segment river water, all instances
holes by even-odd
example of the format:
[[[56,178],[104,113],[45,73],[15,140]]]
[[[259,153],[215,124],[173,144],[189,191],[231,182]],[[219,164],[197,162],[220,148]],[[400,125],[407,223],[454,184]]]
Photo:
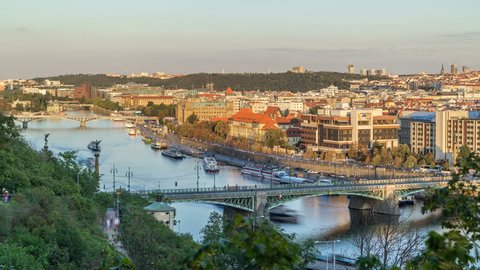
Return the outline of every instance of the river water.
[[[127,181],[126,173],[129,167],[133,174],[131,181],[131,189],[136,190],[164,188],[189,188],[196,187],[197,177],[196,168],[197,164],[201,167],[201,160],[189,157],[183,160],[172,160],[161,155],[159,151],[155,151],[142,141],[140,136],[129,136],[123,122],[115,122],[108,120],[89,121],[86,128],[79,128],[79,122],[70,120],[57,120],[52,119],[29,122],[28,129],[21,132],[27,140],[35,149],[41,149],[44,144],[44,134],[50,133],[49,140],[49,149],[55,154],[66,151],[77,150],[78,161],[82,163],[94,155],[87,148],[88,143],[93,140],[101,140],[100,168],[101,180],[101,190],[113,190],[113,166],[115,166],[117,187],[127,187]],[[344,196],[313,196],[300,199],[286,204],[286,207],[297,211],[300,216],[298,224],[278,224],[286,233],[296,233],[299,240],[310,238],[317,240],[334,239],[342,240],[337,244],[338,250],[347,250],[351,248],[350,240],[350,212],[348,208],[348,198]],[[206,225],[210,211],[216,211],[222,213],[224,208],[215,205],[200,203],[176,203],[172,204],[177,210],[177,218],[180,222],[176,224],[175,231],[185,233],[191,233],[196,241],[201,240],[200,230]],[[220,170],[215,179],[216,186],[235,185],[256,185],[258,181],[244,177],[240,173],[239,168],[227,165],[221,165]],[[421,214],[421,204],[417,203],[413,206],[405,207],[401,209],[402,214],[420,226],[423,230],[438,229],[437,215],[431,215],[425,216]],[[199,187],[213,187],[214,183],[213,175],[205,173],[201,168],[199,174]],[[329,247],[318,245],[320,249]]]

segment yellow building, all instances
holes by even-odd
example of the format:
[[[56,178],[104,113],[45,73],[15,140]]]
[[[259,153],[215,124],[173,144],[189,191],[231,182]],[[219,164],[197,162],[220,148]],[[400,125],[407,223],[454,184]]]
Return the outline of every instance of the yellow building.
[[[249,108],[244,108],[234,115],[229,118],[230,134],[228,134],[232,137],[237,138],[241,137],[245,138],[251,142],[261,141],[266,130],[273,128],[278,128],[276,124],[275,120],[271,119],[268,115],[260,113],[255,113]]]
[[[234,106],[233,102],[227,101],[201,101],[197,99],[180,101],[179,101],[176,108],[176,117],[178,122],[182,123],[186,121],[188,117],[194,114],[197,116],[199,121],[208,121],[212,118],[225,118],[233,115],[234,111]]]
[[[154,102],[152,103],[158,105],[162,104],[167,105],[175,104],[175,100],[173,96],[151,95],[136,95],[130,94],[128,95],[122,95],[121,98],[121,105],[126,108],[132,108],[143,107],[147,106],[149,102]]]

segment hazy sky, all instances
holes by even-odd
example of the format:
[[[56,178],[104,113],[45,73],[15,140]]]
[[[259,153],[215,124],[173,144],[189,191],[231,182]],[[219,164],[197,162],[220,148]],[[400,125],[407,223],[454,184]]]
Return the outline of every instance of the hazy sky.
[[[273,72],[283,72],[296,65],[302,65],[311,70],[331,70],[344,72],[348,63],[354,64],[357,72],[362,68],[384,68],[395,73],[415,73],[421,71],[438,72],[443,62],[448,70],[451,62],[480,69],[480,1],[426,0],[337,0],[333,1],[281,0],[136,0],[85,0],[81,1],[67,0],[2,0],[0,7],[0,78],[24,78],[71,73],[97,73],[112,72],[121,73],[162,71],[172,73],[219,72],[267,72],[268,68]]]

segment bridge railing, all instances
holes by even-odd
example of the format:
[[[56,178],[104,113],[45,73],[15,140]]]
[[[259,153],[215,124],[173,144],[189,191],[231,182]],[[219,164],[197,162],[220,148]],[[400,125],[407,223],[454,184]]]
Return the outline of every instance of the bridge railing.
[[[203,193],[214,192],[232,192],[258,190],[281,190],[297,188],[333,187],[342,187],[342,186],[355,188],[359,186],[384,185],[391,185],[393,184],[398,185],[416,183],[429,183],[450,181],[451,177],[445,177],[442,176],[438,177],[412,178],[407,178],[376,180],[348,181],[347,180],[335,181],[328,183],[322,182],[312,183],[273,185],[275,186],[265,185],[233,186],[198,188],[166,189],[144,191],[139,193],[196,193],[205,192]]]

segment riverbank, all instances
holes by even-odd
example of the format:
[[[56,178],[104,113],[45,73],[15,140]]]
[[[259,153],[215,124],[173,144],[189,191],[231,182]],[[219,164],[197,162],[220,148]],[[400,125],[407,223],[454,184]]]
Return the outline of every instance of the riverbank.
[[[417,173],[410,170],[378,167],[360,164],[352,164],[309,160],[296,157],[283,156],[249,151],[238,149],[224,145],[208,143],[183,137],[181,139],[177,134],[169,133],[167,136],[169,140],[174,142],[175,147],[182,149],[189,147],[185,150],[187,155],[189,150],[194,152],[198,149],[202,149],[213,153],[225,162],[240,167],[244,166],[246,162],[251,162],[265,164],[284,166],[292,168],[300,168],[306,171],[320,172],[329,176],[335,177],[340,176],[350,178],[381,179],[407,177],[422,177],[430,175]]]

